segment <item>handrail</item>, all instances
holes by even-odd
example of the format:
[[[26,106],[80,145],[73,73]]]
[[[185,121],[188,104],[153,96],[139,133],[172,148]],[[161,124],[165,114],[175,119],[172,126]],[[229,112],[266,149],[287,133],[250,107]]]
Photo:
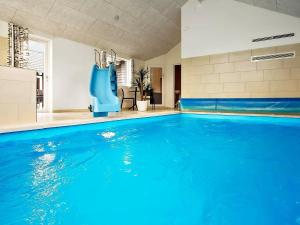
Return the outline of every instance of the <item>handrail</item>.
[[[96,49],[94,49],[94,54],[95,58],[94,56],[95,62],[95,63],[99,68],[101,64],[100,61],[100,55],[101,55],[99,51]],[[97,53],[98,55],[98,60],[97,57]]]
[[[94,55],[95,63],[98,67],[102,67],[107,64],[105,63],[107,62],[103,62],[106,61],[106,52],[104,50],[100,50],[100,51],[96,49],[94,49]],[[112,49],[111,50],[111,59],[114,64],[116,64],[117,53]]]
[[[111,50],[111,57],[114,64],[116,64],[116,60],[117,56],[116,52],[112,49]]]

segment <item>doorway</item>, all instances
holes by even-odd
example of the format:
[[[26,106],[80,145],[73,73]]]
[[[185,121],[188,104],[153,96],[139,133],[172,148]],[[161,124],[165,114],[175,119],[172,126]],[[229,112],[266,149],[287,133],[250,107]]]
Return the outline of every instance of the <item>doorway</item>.
[[[49,78],[48,67],[49,41],[35,36],[30,36],[28,44],[28,49],[29,55],[27,68],[36,71],[36,79],[37,83],[36,88],[36,96],[37,112],[48,112],[49,110],[48,103],[49,105]]]
[[[174,68],[174,83],[175,81],[174,86],[174,105],[176,109],[178,107],[178,103],[181,97],[181,65],[175,65]]]
[[[151,85],[153,93],[153,98],[154,104],[162,104],[162,68],[158,67],[151,67],[150,70],[150,77]]]

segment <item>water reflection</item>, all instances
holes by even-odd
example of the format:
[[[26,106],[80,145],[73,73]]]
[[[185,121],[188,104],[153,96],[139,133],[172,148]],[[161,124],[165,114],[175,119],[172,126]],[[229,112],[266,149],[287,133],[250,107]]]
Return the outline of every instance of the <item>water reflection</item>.
[[[40,152],[38,153],[49,151],[56,151],[57,147],[61,145],[61,143],[56,143],[53,141],[49,141],[46,143],[36,144],[32,146],[33,151],[36,152]]]
[[[45,152],[45,149],[43,144],[38,144],[33,146],[33,150],[36,152]]]
[[[129,165],[133,162],[131,162],[132,158],[132,154],[129,152],[125,152],[125,154],[123,162],[125,165]]]
[[[49,165],[50,163],[54,161],[56,154],[52,153],[54,154],[44,154],[44,155],[39,157],[39,159],[45,163],[45,165]]]
[[[58,189],[63,184],[63,178],[59,172],[65,167],[63,159],[57,159],[57,148],[59,145],[52,141],[50,141],[44,144],[39,144],[32,147],[35,152],[44,153],[35,158],[32,164],[33,168],[33,172],[31,182],[31,186],[34,194],[31,198],[32,203],[31,216],[26,220],[30,224],[56,224],[55,220],[57,211],[60,207],[56,206]]]
[[[126,167],[122,169],[123,172],[128,173],[132,173],[133,171],[132,165],[133,161],[133,156],[130,150],[126,150],[128,151],[125,151],[123,158],[123,165]],[[134,176],[137,176],[135,173]]]
[[[102,132],[101,134],[97,134],[98,136],[102,135],[101,136],[107,139],[113,138],[116,134],[115,132]]]

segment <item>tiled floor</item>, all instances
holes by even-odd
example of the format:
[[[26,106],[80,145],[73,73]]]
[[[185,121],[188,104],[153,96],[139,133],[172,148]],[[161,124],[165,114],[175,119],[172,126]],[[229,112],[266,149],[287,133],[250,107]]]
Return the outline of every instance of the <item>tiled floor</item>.
[[[126,111],[118,113],[110,113],[108,117],[93,118],[91,113],[85,112],[60,113],[39,113],[37,119],[37,123],[33,124],[12,125],[6,126],[0,126],[0,133],[28,130],[39,129],[51,127],[57,127],[62,126],[83,124],[90,123],[110,121],[115,120],[135,118],[155,116],[178,113],[179,112],[169,109],[160,109],[162,110],[148,111],[144,112],[130,111]]]

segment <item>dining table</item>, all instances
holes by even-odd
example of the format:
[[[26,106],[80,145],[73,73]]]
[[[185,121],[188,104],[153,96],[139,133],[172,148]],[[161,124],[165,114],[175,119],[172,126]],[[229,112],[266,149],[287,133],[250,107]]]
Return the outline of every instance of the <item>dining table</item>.
[[[133,106],[128,109],[133,109],[134,110],[137,106],[137,91],[138,93],[137,87],[132,87],[134,88],[130,88],[129,91],[129,92],[134,93],[134,102]]]

